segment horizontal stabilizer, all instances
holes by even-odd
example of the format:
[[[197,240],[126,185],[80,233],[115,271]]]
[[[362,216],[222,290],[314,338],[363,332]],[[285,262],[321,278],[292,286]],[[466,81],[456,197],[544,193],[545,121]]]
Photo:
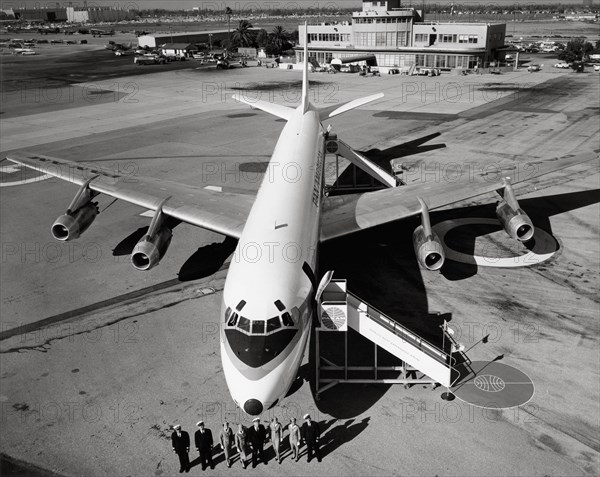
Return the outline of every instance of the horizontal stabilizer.
[[[244,98],[240,95],[233,95],[232,98],[237,101],[244,103],[254,108],[259,109],[283,119],[288,120],[290,119],[294,111],[292,108],[274,103],[269,102],[260,100],[253,100]]]
[[[383,92],[365,97],[356,99],[344,104],[344,105],[337,107],[332,110],[332,107],[328,107],[319,109],[320,119],[323,120],[327,118],[331,118],[344,113],[368,103],[382,98],[384,96]]]

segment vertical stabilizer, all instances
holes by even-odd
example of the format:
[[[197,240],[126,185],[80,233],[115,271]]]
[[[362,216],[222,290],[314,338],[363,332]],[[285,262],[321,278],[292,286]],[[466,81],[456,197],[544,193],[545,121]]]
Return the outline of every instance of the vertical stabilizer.
[[[308,30],[307,21],[305,21],[304,49],[304,64],[303,68],[302,91],[302,107],[303,113],[307,112],[309,108],[309,97],[308,99],[309,92],[308,69],[309,69],[308,54]]]

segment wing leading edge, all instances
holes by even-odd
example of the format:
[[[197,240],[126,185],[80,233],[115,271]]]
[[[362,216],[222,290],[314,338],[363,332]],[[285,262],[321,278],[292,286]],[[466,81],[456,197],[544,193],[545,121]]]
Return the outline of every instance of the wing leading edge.
[[[500,189],[504,186],[503,179],[509,177],[513,185],[581,163],[590,161],[598,158],[598,153],[594,151],[574,155],[570,155],[557,158],[519,163],[509,162],[498,164],[491,173],[462,174],[458,180],[450,182],[426,182],[402,186],[368,193],[329,197],[325,201],[321,221],[321,240],[323,241],[342,236],[379,225],[419,214],[422,208],[417,198],[423,199],[431,210],[445,206]]]
[[[212,189],[192,186],[170,181],[127,174],[83,162],[75,162],[27,152],[20,152],[9,155],[7,159],[21,165],[81,186],[91,179],[89,186],[91,190],[155,211],[165,199],[169,198],[163,206],[164,213],[181,221],[239,239],[254,200],[254,196],[224,192],[216,192]]]

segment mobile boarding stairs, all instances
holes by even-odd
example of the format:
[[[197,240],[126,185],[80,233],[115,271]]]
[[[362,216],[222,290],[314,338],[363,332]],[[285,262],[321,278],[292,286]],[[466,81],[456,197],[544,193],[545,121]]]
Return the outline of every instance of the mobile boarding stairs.
[[[332,279],[332,271],[329,276],[324,278],[317,294],[319,321],[315,334],[316,372],[316,399],[320,399],[320,394],[340,383],[369,383],[402,384],[406,387],[412,384],[430,384],[434,390],[437,384],[449,388],[455,359],[451,354],[454,349],[449,353],[428,342],[347,290],[346,279]],[[349,328],[354,330],[374,343],[374,366],[348,366],[348,332]],[[322,333],[344,333],[344,365],[338,365],[321,356],[320,343]],[[401,360],[401,366],[377,366],[378,346]],[[443,341],[453,345],[452,337],[446,334],[446,328],[442,327]],[[381,374],[389,374],[394,371],[398,378],[393,379],[381,378]],[[372,373],[370,377],[364,377],[367,372]]]

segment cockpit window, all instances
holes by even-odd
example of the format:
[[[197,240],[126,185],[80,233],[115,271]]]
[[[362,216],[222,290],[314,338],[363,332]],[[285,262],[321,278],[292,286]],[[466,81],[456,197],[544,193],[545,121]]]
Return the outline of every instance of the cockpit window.
[[[275,330],[281,328],[280,318],[277,316],[267,320],[266,325],[266,331],[267,333]]]
[[[241,300],[235,308],[227,307],[224,316],[226,326],[231,327],[235,327],[246,334],[257,335],[268,335],[284,328],[288,328],[295,327],[297,323],[301,323],[299,309],[295,307],[288,311],[285,311],[285,307],[280,299],[273,302],[282,315],[270,317],[268,320],[246,318],[239,313],[244,308],[247,303],[245,300]]]
[[[252,321],[252,334],[264,334],[265,330],[265,321],[261,321],[257,320],[256,321]]]
[[[294,321],[293,321],[291,316],[288,312],[284,312],[282,315],[282,319],[284,327],[285,326],[294,326]]]
[[[230,317],[228,322],[227,323],[228,326],[235,326],[238,319],[238,315],[237,313],[233,313]]]
[[[240,315],[239,319],[238,328],[243,331],[245,331],[250,334],[250,327],[251,321],[246,318]]]

